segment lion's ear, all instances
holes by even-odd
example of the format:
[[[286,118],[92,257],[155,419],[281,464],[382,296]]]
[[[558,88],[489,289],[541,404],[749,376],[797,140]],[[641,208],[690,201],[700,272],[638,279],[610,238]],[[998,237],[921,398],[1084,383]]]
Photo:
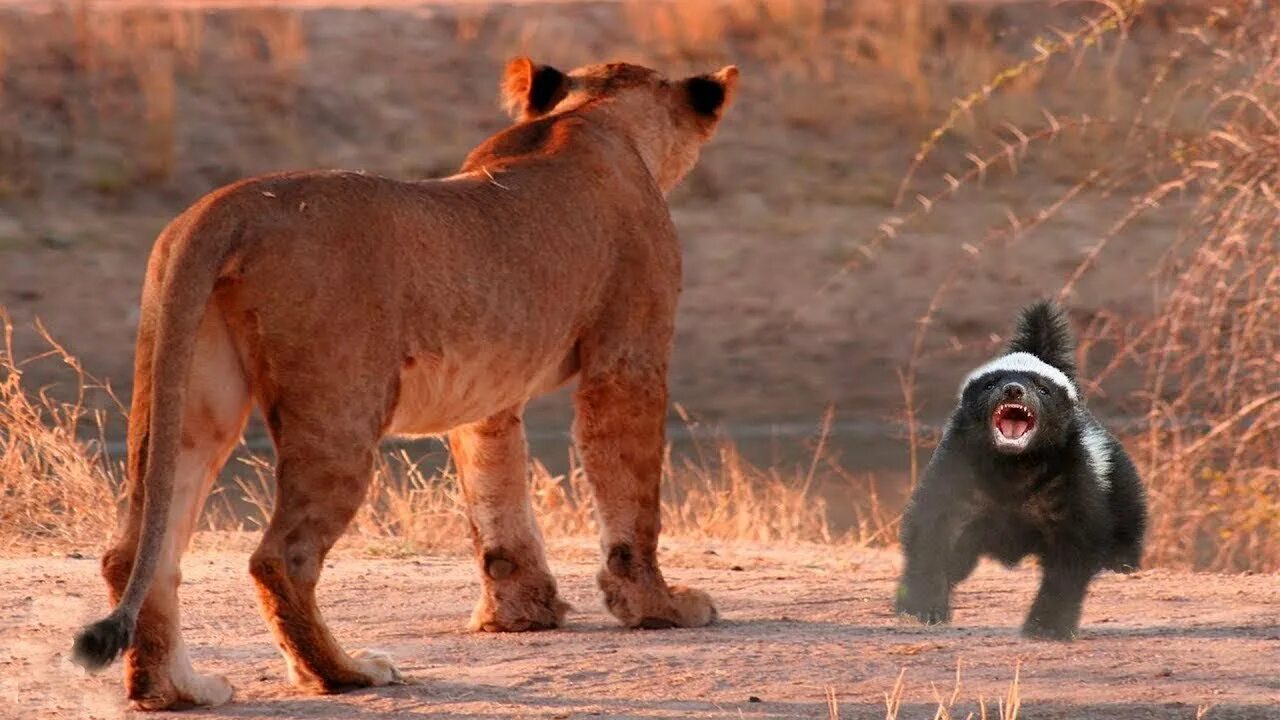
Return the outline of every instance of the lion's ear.
[[[682,81],[686,99],[690,107],[697,116],[713,122],[719,119],[732,102],[737,86],[739,72],[737,67],[729,65],[714,73],[690,77]]]
[[[550,112],[568,93],[569,79],[564,73],[548,65],[537,65],[527,57],[518,57],[507,63],[502,84],[502,93],[504,104],[509,114],[516,120],[531,120]]]

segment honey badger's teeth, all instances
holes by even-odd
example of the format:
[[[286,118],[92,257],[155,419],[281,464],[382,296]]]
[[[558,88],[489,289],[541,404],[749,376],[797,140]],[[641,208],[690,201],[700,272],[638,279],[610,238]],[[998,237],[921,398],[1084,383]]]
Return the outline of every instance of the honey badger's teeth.
[[[1034,413],[1026,406],[1014,403],[1006,403],[999,405],[993,415],[993,425],[996,431],[1004,438],[1011,440],[1020,440],[1035,427]]]
[[[1034,412],[1028,407],[1020,403],[1002,403],[996,410],[997,415],[1004,413],[1020,414],[1029,418],[1034,418]]]

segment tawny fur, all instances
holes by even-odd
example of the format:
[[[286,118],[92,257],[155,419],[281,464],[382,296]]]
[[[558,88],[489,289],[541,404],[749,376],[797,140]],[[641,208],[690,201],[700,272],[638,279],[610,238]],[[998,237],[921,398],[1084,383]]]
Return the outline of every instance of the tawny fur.
[[[293,172],[246,180],[212,192],[171,223],[155,242],[144,285],[129,436],[130,510],[102,567],[117,609],[77,637],[76,659],[99,668],[124,650],[128,696],[146,709],[226,702],[232,691],[224,679],[196,675],[186,658],[178,624],[179,561],[206,495],[256,403],[265,417],[277,452],[277,509],[249,566],[263,609],[295,683],[320,693],[395,682],[400,676],[384,654],[346,654],[329,632],[316,605],[315,589],[326,555],[364,500],[379,440],[388,435],[448,434],[467,504],[483,589],[470,627],[490,631],[533,630],[561,625],[568,606],[559,599],[528,498],[522,411],[527,400],[577,377],[575,432],[599,509],[604,560],[599,579],[608,608],[631,627],[698,626],[715,620],[715,609],[704,592],[666,586],[656,560],[667,372],[680,279],[680,249],[664,196],[688,172],[733,97],[737,69],[673,82],[646,68],[623,64],[591,66],[566,74],[521,58],[509,64],[502,88],[518,123],[475,148],[456,177],[407,183],[353,172]]]

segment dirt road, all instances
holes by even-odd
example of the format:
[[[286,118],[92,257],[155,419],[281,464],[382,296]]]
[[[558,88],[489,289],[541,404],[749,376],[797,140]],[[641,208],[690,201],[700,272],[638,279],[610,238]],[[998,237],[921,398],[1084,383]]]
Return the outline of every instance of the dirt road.
[[[237,689],[232,705],[187,713],[190,718],[585,717],[696,718],[829,717],[829,687],[841,718],[884,718],[885,696],[904,671],[901,718],[934,718],[938,697],[951,697],[958,662],[961,682],[951,717],[978,713],[981,695],[992,718],[1020,663],[1020,718],[1110,718],[1132,720],[1175,718],[1280,718],[1280,577],[1193,575],[1151,570],[1130,578],[1108,575],[1097,580],[1085,612],[1083,637],[1070,646],[1022,640],[1016,631],[1036,584],[1037,570],[983,566],[957,595],[955,626],[926,629],[895,618],[887,609],[898,565],[895,553],[811,547],[781,549],[683,544],[665,549],[668,580],[703,587],[718,599],[724,620],[709,629],[656,632],[624,632],[603,612],[594,587],[590,542],[550,548],[563,595],[577,607],[564,631],[517,635],[474,635],[463,632],[478,583],[468,559],[448,557],[371,558],[369,548],[336,552],[320,589],[335,634],[350,648],[374,647],[392,652],[411,684],[329,697],[299,696],[291,690],[252,595],[245,547],[196,550],[185,564],[184,626],[198,669],[227,675]],[[18,718],[124,718],[118,665],[98,677],[86,677],[64,659],[73,628],[103,612],[105,599],[95,557],[0,558],[0,716]]]

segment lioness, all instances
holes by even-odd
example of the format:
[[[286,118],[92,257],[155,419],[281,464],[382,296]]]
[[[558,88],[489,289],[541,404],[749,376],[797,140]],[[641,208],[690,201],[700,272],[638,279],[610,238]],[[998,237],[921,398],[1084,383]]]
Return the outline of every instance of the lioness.
[[[103,668],[124,651],[127,697],[144,710],[226,702],[233,692],[227,680],[194,672],[178,627],[179,562],[211,484],[239,438],[254,402],[262,410],[277,452],[277,506],[249,568],[294,684],[319,692],[390,683],[401,677],[386,655],[344,653],[328,630],[315,601],[315,588],[327,553],[363,502],[381,437],[447,433],[466,502],[483,589],[469,626],[477,631],[523,631],[558,627],[567,612],[546,563],[528,492],[522,409],[529,399],[577,377],[575,435],[597,504],[604,559],[598,578],[608,609],[628,628],[702,627],[718,616],[705,592],[666,585],[656,559],[668,364],[681,277],[681,250],[664,197],[691,168],[735,94],[736,67],[672,82],[649,68],[619,63],[584,67],[568,73],[521,58],[508,63],[501,89],[517,123],[473,149],[458,175],[435,181],[403,182],[351,172],[286,173],[240,181],[204,196],[160,233],[150,257],[143,290],[128,445],[131,491],[127,518],[101,565],[116,609],[77,635],[73,658],[89,669]]]

